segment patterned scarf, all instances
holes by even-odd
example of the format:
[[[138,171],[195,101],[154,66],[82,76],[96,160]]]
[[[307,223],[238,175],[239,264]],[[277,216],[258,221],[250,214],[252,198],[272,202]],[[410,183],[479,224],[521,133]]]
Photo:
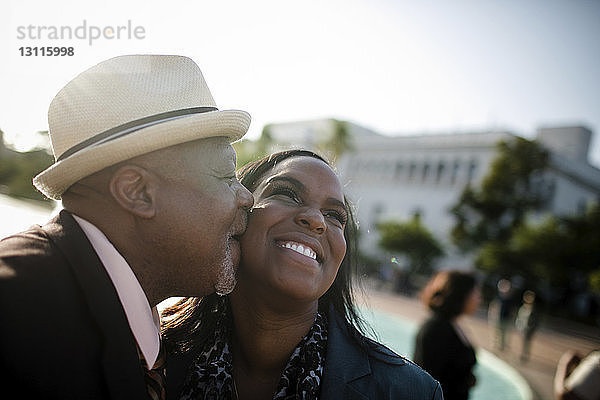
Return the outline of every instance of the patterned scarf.
[[[273,400],[289,400],[296,399],[309,400],[318,399],[327,345],[327,319],[320,314],[316,315],[315,321],[308,333],[298,344],[294,350],[281,376]],[[216,329],[212,345],[208,345],[192,364],[180,396],[180,400],[194,400],[199,399],[212,400],[233,398],[232,357],[229,346],[228,338],[230,338],[231,330],[227,319],[224,315]]]

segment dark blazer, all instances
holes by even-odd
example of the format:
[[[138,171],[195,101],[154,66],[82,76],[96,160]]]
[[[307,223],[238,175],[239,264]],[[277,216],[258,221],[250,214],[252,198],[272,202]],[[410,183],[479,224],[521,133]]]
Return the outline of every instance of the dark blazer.
[[[445,400],[464,400],[468,399],[470,388],[476,383],[472,370],[476,362],[475,352],[472,346],[464,343],[460,338],[449,320],[439,315],[434,314],[422,325],[416,337],[414,361],[426,370],[442,384]]]
[[[136,344],[115,289],[105,269],[80,227],[68,212],[64,211],[43,227],[36,226],[25,232],[3,239],[0,243],[0,394],[5,398],[74,399],[146,399],[147,395],[143,372],[139,361]],[[9,393],[19,393],[12,396],[4,397]]]
[[[399,400],[443,400],[442,391],[439,384],[426,372],[410,361],[399,356],[380,344],[369,340],[362,347],[353,337],[352,331],[341,317],[331,310],[328,316],[328,333],[327,352],[324,369],[320,400],[336,400],[340,399],[357,400],[371,399],[376,400],[394,399]],[[167,391],[169,398],[176,399],[189,367],[196,357],[191,352],[167,360]]]
[[[378,399],[416,400],[433,399],[439,400],[443,399],[440,384],[418,366],[375,341],[368,340],[365,347],[359,345],[354,337],[352,329],[348,327],[344,320],[333,311],[328,314],[328,345],[323,377],[320,400],[345,399]]]

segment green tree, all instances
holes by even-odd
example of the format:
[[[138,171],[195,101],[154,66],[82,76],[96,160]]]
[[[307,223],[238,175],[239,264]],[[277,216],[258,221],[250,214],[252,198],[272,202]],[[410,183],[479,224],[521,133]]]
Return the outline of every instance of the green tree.
[[[441,245],[425,226],[422,225],[420,216],[417,213],[412,219],[407,222],[403,222],[389,221],[380,223],[376,226],[380,233],[379,245],[385,250],[403,255],[407,258],[409,263],[408,274],[410,276],[414,274],[427,274],[431,273],[434,261],[445,253]]]
[[[581,277],[585,277],[589,288],[600,293],[600,206],[596,203],[586,214],[564,217],[549,216],[540,221],[533,222],[532,212],[542,210],[550,194],[541,178],[548,162],[548,153],[534,142],[523,139],[517,139],[511,142],[498,144],[498,153],[480,187],[466,187],[452,211],[457,221],[452,231],[452,241],[465,251],[474,251],[476,266],[491,273],[507,276],[518,274],[530,282],[543,282],[555,288],[566,288]]]
[[[507,245],[515,230],[523,224],[529,212],[541,209],[545,204],[549,195],[548,187],[543,184],[542,175],[548,164],[548,152],[534,141],[521,138],[516,138],[511,141],[497,143],[497,156],[492,162],[488,174],[483,178],[481,186],[477,188],[467,185],[463,191],[457,203],[451,210],[455,218],[455,224],[451,232],[452,240],[462,251],[476,251],[476,265],[481,268],[493,272],[509,273],[517,268],[511,254],[507,249]]]
[[[247,139],[243,139],[233,144],[235,150],[237,155],[236,160],[236,167],[238,168],[248,163],[270,154],[274,142],[272,136],[271,129],[271,125],[267,124],[263,128],[260,138],[258,140],[252,141]]]
[[[258,158],[256,154],[255,146],[255,142],[251,141],[247,139],[243,139],[232,144],[233,147],[236,153],[236,169],[237,169],[249,162],[250,162]]]
[[[585,276],[591,290],[600,290],[597,280],[600,273],[600,206],[596,204],[588,210],[585,214],[561,218],[549,217],[537,224],[527,223],[516,229],[508,245],[508,249],[511,257],[530,278],[537,280],[547,281],[554,286],[564,286],[571,278],[574,273]]]
[[[332,119],[333,131],[331,138],[322,145],[323,149],[331,154],[335,163],[343,153],[353,148],[351,135],[348,128],[348,123],[345,121],[341,121],[336,119]]]
[[[272,131],[272,124],[265,124],[261,132],[261,135],[257,142],[257,153],[260,153],[259,157],[263,157],[270,153],[274,142]]]
[[[0,185],[4,193],[12,196],[28,198],[38,200],[48,200],[39,192],[35,188],[32,183],[33,177],[52,164],[54,158],[44,150],[38,150],[24,153],[8,150],[0,156]]]

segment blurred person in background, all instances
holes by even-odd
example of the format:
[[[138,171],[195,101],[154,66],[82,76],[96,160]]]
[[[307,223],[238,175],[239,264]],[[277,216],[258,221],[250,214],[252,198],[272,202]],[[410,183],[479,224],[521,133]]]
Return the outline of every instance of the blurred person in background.
[[[517,312],[517,316],[515,322],[515,328],[520,333],[522,340],[522,349],[520,359],[523,363],[529,359],[530,353],[531,341],[534,333],[537,329],[539,324],[539,315],[536,303],[536,296],[534,292],[530,290],[526,290],[523,295],[523,303]]]
[[[473,368],[476,363],[476,356],[475,351],[468,338],[456,322],[462,315],[471,315],[476,312],[481,301],[481,293],[480,288],[474,275],[468,272],[456,270],[445,270],[439,272],[430,280],[421,293],[421,299],[432,312],[430,316],[420,328],[416,336],[414,361],[441,383],[445,400],[468,400],[470,388],[476,384],[476,379],[473,373]]]
[[[512,290],[511,292],[512,286],[510,281],[506,279],[500,279],[497,284],[497,293],[495,297],[490,303],[488,309],[488,322],[493,328],[494,336],[493,340],[494,347],[500,350],[503,350],[508,347],[508,336],[512,323],[513,307]]]

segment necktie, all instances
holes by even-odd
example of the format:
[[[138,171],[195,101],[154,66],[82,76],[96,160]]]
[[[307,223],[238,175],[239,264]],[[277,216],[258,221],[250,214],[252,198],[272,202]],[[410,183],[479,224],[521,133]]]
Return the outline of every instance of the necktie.
[[[147,369],[147,363],[142,352],[138,349],[140,360],[145,376],[144,376],[147,389],[149,396],[152,400],[165,400],[166,396],[165,387],[166,389],[165,366],[165,352],[161,340],[161,343],[158,356],[156,361],[151,369]]]

